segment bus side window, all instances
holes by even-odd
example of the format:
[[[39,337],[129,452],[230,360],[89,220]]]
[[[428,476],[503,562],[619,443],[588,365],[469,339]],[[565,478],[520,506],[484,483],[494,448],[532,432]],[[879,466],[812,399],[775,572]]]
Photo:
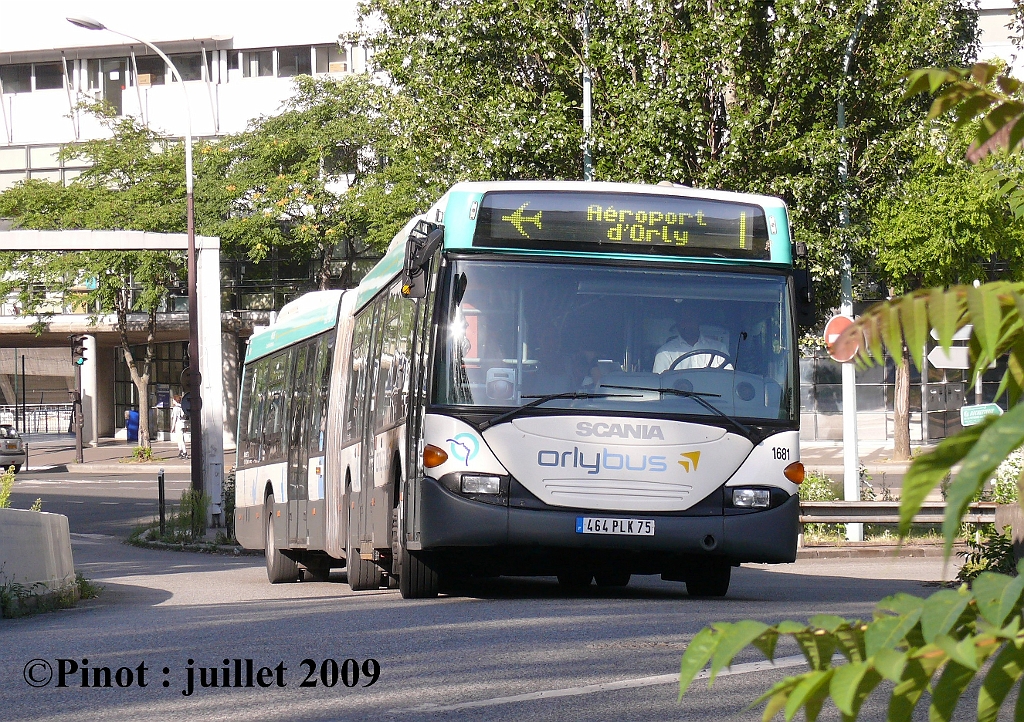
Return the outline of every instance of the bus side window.
[[[409,384],[411,373],[411,360],[415,315],[415,304],[411,301],[398,296],[397,336],[395,350],[395,376],[390,407],[392,415],[389,423],[396,423],[404,420],[408,412]]]
[[[363,310],[356,319],[353,333],[352,348],[348,373],[348,388],[346,392],[343,443],[359,439],[362,426],[364,404],[368,365],[369,343],[371,334],[374,309],[372,305]]]
[[[261,459],[263,414],[265,409],[267,372],[269,368],[269,361],[266,357],[250,365],[246,370],[246,388],[243,393],[243,412],[242,417],[244,425],[243,430],[244,438],[239,442],[243,449],[243,464],[258,463]]]
[[[270,357],[267,384],[265,396],[265,407],[263,423],[263,459],[269,461],[277,460],[284,456],[283,437],[285,419],[286,385],[288,365],[288,351],[283,351]]]
[[[397,293],[397,288],[381,300],[386,304],[380,311],[380,331],[381,337],[379,357],[379,369],[375,392],[373,429],[378,430],[390,424],[394,416],[391,408],[392,392],[394,387],[396,370],[396,353],[399,319],[398,315],[400,303],[404,300]]]
[[[326,428],[333,349],[333,340],[328,336],[322,336],[317,344],[316,366],[312,379],[312,384],[310,400],[311,407],[307,417],[309,421],[309,428],[308,432],[309,444],[308,448],[311,455],[318,455],[323,453],[326,445]]]

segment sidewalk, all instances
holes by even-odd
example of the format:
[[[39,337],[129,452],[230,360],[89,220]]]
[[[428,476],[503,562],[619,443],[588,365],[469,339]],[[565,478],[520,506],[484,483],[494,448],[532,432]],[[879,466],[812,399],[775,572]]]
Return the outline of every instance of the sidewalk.
[[[191,460],[179,458],[176,443],[168,441],[156,441],[152,443],[153,462],[141,463],[132,461],[137,443],[111,438],[102,438],[96,447],[87,445],[83,447],[83,464],[76,464],[75,439],[73,435],[63,434],[57,435],[29,434],[24,437],[29,448],[29,457],[26,471],[63,470],[85,473],[156,473],[162,468],[168,473],[188,474],[191,470]],[[233,466],[235,457],[234,449],[225,453],[225,472]]]
[[[838,441],[800,441],[801,459],[807,469],[827,474],[842,474],[844,470],[844,445]],[[873,476],[882,474],[903,476],[910,465],[910,461],[892,461],[893,450],[891,442],[876,441],[858,443],[860,463]],[[912,445],[911,452],[916,456],[933,446]]]

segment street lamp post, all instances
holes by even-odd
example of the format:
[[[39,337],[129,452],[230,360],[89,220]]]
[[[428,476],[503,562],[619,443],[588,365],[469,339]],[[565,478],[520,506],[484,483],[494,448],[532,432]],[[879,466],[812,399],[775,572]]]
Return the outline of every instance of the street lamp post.
[[[82,28],[92,30],[106,30],[144,45],[154,51],[170,68],[182,90],[187,120],[185,132],[185,157],[187,236],[188,240],[187,255],[187,270],[189,329],[190,399],[191,454],[191,476],[193,489],[200,493],[204,492],[201,416],[201,375],[199,369],[200,352],[198,322],[197,256],[195,246],[194,223],[191,115],[187,92],[181,74],[168,56],[153,44],[143,39],[110,28],[95,19],[83,16],[67,17],[70,23]]]
[[[858,446],[857,413],[855,365],[850,362],[842,364],[843,435],[844,457],[844,500],[860,500],[860,464]],[[870,0],[869,4],[860,15],[854,30],[849,38],[843,58],[842,75],[837,105],[837,122],[842,150],[838,173],[840,185],[841,203],[839,222],[840,228],[845,229],[849,226],[849,213],[847,193],[848,172],[845,105],[843,96],[853,56],[860,33],[867,18],[875,12],[876,0]],[[841,271],[841,313],[853,318],[852,265],[849,239],[844,232]],[[863,541],[863,524],[847,524],[847,534],[849,541]]]

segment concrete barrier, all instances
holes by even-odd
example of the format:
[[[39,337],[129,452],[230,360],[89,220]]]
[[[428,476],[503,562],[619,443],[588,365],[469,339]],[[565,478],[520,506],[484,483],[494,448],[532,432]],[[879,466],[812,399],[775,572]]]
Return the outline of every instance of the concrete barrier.
[[[0,606],[0,615],[22,611],[38,605],[45,599],[74,597],[78,595],[67,517],[59,514],[5,508],[0,510],[0,591],[4,592],[4,604]]]

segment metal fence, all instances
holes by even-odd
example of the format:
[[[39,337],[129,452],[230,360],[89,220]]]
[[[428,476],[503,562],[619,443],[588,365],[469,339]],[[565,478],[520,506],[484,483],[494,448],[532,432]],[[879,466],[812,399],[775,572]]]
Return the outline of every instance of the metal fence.
[[[28,404],[24,406],[16,405],[0,405],[0,424],[8,424],[16,426],[22,433],[39,434],[65,434],[73,431],[72,426],[73,407],[71,403],[65,404]]]

